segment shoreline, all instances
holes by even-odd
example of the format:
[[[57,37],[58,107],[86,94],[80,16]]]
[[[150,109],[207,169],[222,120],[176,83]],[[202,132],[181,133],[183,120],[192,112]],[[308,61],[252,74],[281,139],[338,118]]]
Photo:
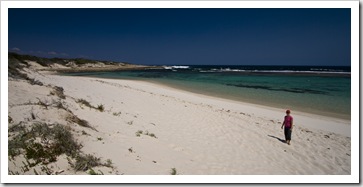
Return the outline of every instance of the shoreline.
[[[262,111],[261,116],[269,116],[273,119],[280,114],[281,122],[285,114],[286,109],[275,107],[268,105],[257,104],[249,102],[221,97],[200,93],[193,92],[186,90],[180,89],[177,87],[173,87],[169,85],[165,85],[161,83],[149,81],[139,80],[126,80],[129,81],[134,81],[141,82],[146,84],[150,84],[162,87],[165,89],[172,90],[176,92],[180,92],[186,94],[194,95],[195,97],[206,98],[209,100],[215,100],[219,102],[225,102],[234,105],[245,106],[248,110],[257,111]],[[346,127],[350,126],[351,120],[342,118],[338,118],[333,116],[328,116],[310,113],[303,112],[296,110],[292,111],[292,116],[296,116],[303,119],[310,118],[318,119],[324,121],[324,120],[338,122],[336,123],[341,123],[343,128],[340,128],[338,124],[335,128],[341,129],[337,131],[336,130],[330,131],[336,133],[340,133],[343,135],[350,136],[350,130],[348,131],[342,130]],[[313,128],[323,130],[327,130],[331,129],[329,125],[325,124],[319,127],[314,127],[310,125],[303,124],[300,126],[307,128]],[[122,80],[124,79],[100,78],[96,79],[117,80]],[[340,130],[346,131],[343,134]],[[271,112],[273,113],[271,116]]]
[[[212,94],[199,89],[198,91],[193,89],[187,88],[180,86],[175,86],[170,84],[158,82],[159,81],[146,81],[145,79],[145,83],[146,82],[152,83],[184,91],[196,94],[218,98],[237,102],[246,103],[263,107],[266,107],[276,109],[284,109],[284,107],[280,107],[275,103],[270,102],[265,102],[263,103],[256,100],[253,100],[243,99],[231,96],[219,94]],[[309,109],[303,107],[297,106],[296,109],[295,111],[302,114],[314,116],[320,116],[329,118],[333,118],[341,120],[351,121],[351,114],[340,114],[331,112],[327,112],[319,110],[312,110],[316,113],[303,112],[302,110],[307,110]],[[132,80],[134,79],[130,79],[128,80]],[[140,81],[144,81],[144,80],[140,80]]]
[[[67,75],[65,76],[80,77],[86,77],[103,79],[118,80],[123,80],[138,81],[155,84],[158,85],[186,92],[203,96],[207,96],[216,98],[229,100],[231,101],[254,105],[263,107],[267,107],[275,110],[279,109],[283,110],[285,108],[281,105],[282,106],[276,106],[279,104],[266,102],[263,103],[256,100],[250,99],[250,100],[243,98],[239,98],[231,96],[215,93],[211,93],[201,90],[197,90],[189,87],[178,85],[165,83],[160,81],[151,80],[131,79],[133,78],[127,79],[128,78],[123,79],[99,77],[90,75],[84,76],[79,76]],[[295,106],[294,112],[299,112],[297,113],[302,114],[310,116],[319,116],[328,118],[337,119],[335,120],[351,121],[351,114],[340,114],[332,112],[327,112],[319,110],[314,109],[313,112],[315,113],[304,112],[301,110],[310,110],[308,109],[303,107],[297,106],[296,108]],[[62,75],[64,74],[60,73],[55,74],[57,75],[64,76]],[[289,108],[292,109],[292,107]]]
[[[170,171],[174,169],[179,175],[253,175],[257,174],[280,175],[324,175],[329,174],[346,175],[351,173],[351,164],[350,121],[346,121],[322,116],[305,114],[292,111],[295,122],[291,146],[286,144],[281,126],[285,110],[198,94],[153,83],[142,81],[56,75],[25,69],[32,82],[14,79],[9,79],[9,127],[18,124],[24,124],[30,127],[35,123],[60,124],[70,129],[75,139],[82,144],[81,153],[101,158],[102,163],[109,159],[113,167],[95,166],[94,171],[112,175],[122,174],[129,175],[170,175]],[[91,170],[75,171],[69,164],[69,156],[60,155],[55,162],[47,165],[63,175],[88,174]],[[21,172],[23,157],[20,156],[9,160],[9,172]],[[86,120],[89,127],[75,123],[69,115],[75,116],[81,120]],[[34,174],[32,169],[20,174]],[[36,165],[34,170],[40,171],[41,165]],[[63,95],[58,96],[60,89]]]

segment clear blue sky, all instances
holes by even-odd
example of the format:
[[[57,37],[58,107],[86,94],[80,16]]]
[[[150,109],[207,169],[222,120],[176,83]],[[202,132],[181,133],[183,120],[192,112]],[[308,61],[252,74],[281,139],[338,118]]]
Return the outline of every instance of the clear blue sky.
[[[319,9],[312,9],[9,9],[9,29],[9,51],[47,57],[75,58],[79,57],[102,60],[125,61],[137,64],[157,64],[161,65],[174,64],[184,65],[189,64],[262,65],[339,65],[350,66],[351,39],[350,9]]]

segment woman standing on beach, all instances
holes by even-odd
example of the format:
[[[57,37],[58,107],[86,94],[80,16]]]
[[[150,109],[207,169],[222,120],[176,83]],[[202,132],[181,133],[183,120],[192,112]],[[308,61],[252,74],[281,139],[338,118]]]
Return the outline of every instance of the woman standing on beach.
[[[286,113],[286,117],[285,115],[284,121],[281,127],[282,130],[284,125],[285,127],[284,132],[286,143],[290,145],[291,137],[293,126],[293,118],[294,117],[290,116],[290,110],[287,110]]]

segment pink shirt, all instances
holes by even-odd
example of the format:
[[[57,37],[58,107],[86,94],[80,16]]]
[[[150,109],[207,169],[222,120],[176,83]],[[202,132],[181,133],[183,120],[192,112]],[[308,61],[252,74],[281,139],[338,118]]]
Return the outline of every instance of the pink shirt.
[[[285,116],[284,122],[285,126],[285,127],[290,128],[292,124],[293,118],[292,116]]]

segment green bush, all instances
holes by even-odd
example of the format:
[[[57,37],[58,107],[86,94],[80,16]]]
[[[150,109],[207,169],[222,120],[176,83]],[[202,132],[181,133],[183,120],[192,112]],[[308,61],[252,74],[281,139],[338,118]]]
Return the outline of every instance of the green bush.
[[[88,155],[79,155],[76,157],[76,161],[73,165],[72,167],[77,171],[86,171],[91,168],[94,167],[102,165],[100,158],[98,158],[90,154],[86,154]]]
[[[19,133],[8,141],[8,152],[9,156],[14,157],[20,154],[24,151],[24,153],[27,159],[34,159],[38,163],[40,162],[47,163],[56,161],[56,157],[62,154],[65,154],[69,156],[75,156],[79,151],[81,145],[76,142],[73,137],[69,129],[62,125],[56,124],[51,127],[47,124],[43,123],[35,123],[30,130],[22,127],[17,127]],[[35,140],[40,137],[41,142],[36,142]]]

